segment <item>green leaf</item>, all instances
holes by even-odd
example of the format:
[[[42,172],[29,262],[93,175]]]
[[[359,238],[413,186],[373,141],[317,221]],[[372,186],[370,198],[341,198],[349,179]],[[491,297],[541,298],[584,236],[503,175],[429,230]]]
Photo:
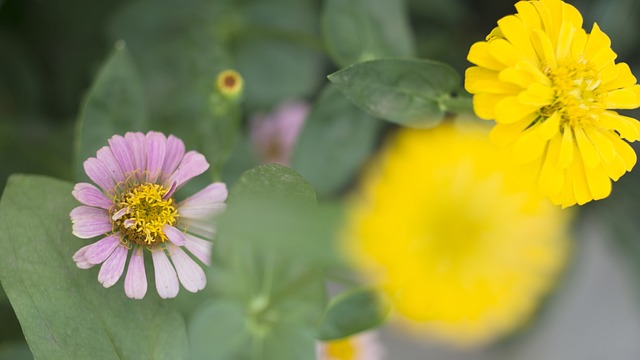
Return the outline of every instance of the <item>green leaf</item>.
[[[299,174],[290,168],[276,164],[261,165],[247,171],[239,178],[232,191],[231,196],[242,196],[246,198],[253,198],[257,196],[266,196],[270,198],[289,199],[296,199],[313,203],[316,201],[316,195],[312,186]]]
[[[374,145],[382,123],[372,118],[352,104],[336,87],[330,85],[324,89],[306,120],[294,150],[292,162],[292,167],[308,180],[320,195],[326,196],[335,192],[344,186],[355,175],[369,155]]]
[[[343,338],[378,326],[384,321],[389,312],[390,308],[388,304],[373,290],[369,289],[358,289],[353,291],[340,295],[333,299],[320,324],[318,330],[317,339],[325,341]]]
[[[105,289],[97,281],[98,269],[82,270],[77,268],[72,258],[75,251],[90,242],[72,236],[69,213],[77,203],[70,194],[73,184],[39,176],[14,175],[9,180],[0,203],[0,253],[4,254],[0,266],[2,284],[21,324],[28,344],[35,358],[48,359],[88,359],[96,357],[126,359],[188,359],[188,344],[183,317],[152,293],[140,301],[128,299],[124,293],[121,281],[112,288]]]
[[[147,124],[147,114],[143,89],[138,74],[124,42],[116,42],[115,48],[100,70],[83,103],[78,122],[76,138],[76,172],[77,178],[84,178],[83,163],[88,157],[95,156],[97,150],[107,144],[107,139],[116,134],[123,134],[127,131],[135,131],[146,130]]]
[[[461,81],[459,75],[448,65],[435,61],[415,59],[379,59],[356,64],[329,75],[329,80],[334,84],[354,103],[372,116],[384,119],[401,125],[420,128],[426,128],[435,126],[442,120],[448,108],[448,103],[455,102],[456,98],[452,98],[452,92],[458,89]]]
[[[256,167],[244,173],[230,193],[227,210],[219,219],[217,243],[209,273],[210,287],[215,292],[214,301],[204,306],[193,315],[190,331],[192,338],[193,353],[196,358],[265,360],[272,359],[313,359],[315,353],[314,330],[326,306],[326,295],[319,258],[331,252],[316,245],[327,227],[323,218],[315,217],[316,201],[314,189],[294,170],[275,164]],[[233,341],[224,336],[231,331],[235,334]]]
[[[217,300],[206,304],[199,308],[189,323],[189,336],[191,347],[191,355],[193,360],[224,360],[236,358],[246,358],[247,356],[238,356],[247,350],[246,346],[250,341],[250,335],[247,330],[244,310],[240,304],[236,302],[225,300]]]
[[[324,4],[322,15],[322,28],[328,50],[338,65],[343,67],[358,62],[382,57],[405,56],[413,55],[413,41],[404,0],[326,0]]]

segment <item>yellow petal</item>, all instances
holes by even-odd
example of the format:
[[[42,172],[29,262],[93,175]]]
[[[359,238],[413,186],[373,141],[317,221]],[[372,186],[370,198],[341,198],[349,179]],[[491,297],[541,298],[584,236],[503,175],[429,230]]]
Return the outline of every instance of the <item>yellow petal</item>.
[[[561,205],[563,209],[576,204],[577,201],[574,193],[573,186],[573,181],[572,176],[569,170],[565,170],[565,179],[563,187],[559,195],[550,197],[553,203],[557,205]]]
[[[532,42],[540,59],[544,65],[549,66],[551,69],[555,69],[557,66],[554,47],[547,33],[537,29],[534,29],[532,33]]]
[[[583,28],[579,28],[574,32],[571,47],[571,57],[575,59],[582,57],[587,40],[587,35]]]
[[[541,28],[542,24],[541,23],[540,17],[537,11],[534,6],[528,1],[520,1],[515,4],[515,7],[518,13],[517,17],[518,16],[528,28]]]
[[[619,63],[615,65],[618,71],[617,77],[612,80],[607,82],[603,81],[602,87],[607,90],[617,89],[630,86],[636,84],[636,77],[632,73],[629,67],[626,63]]]
[[[562,2],[562,23],[568,23],[572,24],[576,28],[582,28],[583,20],[581,15],[579,11],[573,6],[567,3]]]
[[[542,156],[544,150],[545,150],[547,142],[538,136],[535,128],[531,128],[521,134],[514,144],[514,154],[517,161],[521,163],[528,163]]]
[[[617,114],[616,112],[610,111],[606,111],[599,115],[598,121],[599,125],[606,129],[613,130],[619,133],[621,137],[626,139],[629,141],[635,141],[640,139],[640,122],[633,118]]]
[[[515,68],[507,68],[499,73],[498,76],[499,80],[517,85],[524,89],[528,88],[531,84],[535,82],[535,79],[529,72]]]
[[[624,163],[621,157],[616,154],[616,158],[614,158],[611,162],[602,164],[607,174],[613,181],[617,181],[626,171]]]
[[[499,94],[513,94],[522,91],[522,88],[510,83],[503,82],[498,79],[498,72],[484,68],[474,66],[469,68],[465,72],[465,89],[472,94],[484,92]]]
[[[624,88],[622,89],[614,90],[607,93],[607,96],[605,102],[605,106],[609,109],[633,109],[637,108],[640,104],[638,100],[634,91],[628,88]]]
[[[539,14],[543,24],[543,28],[545,32],[549,35],[550,39],[554,42],[553,46],[555,49],[555,42],[559,29],[558,25],[561,21],[561,8],[557,6],[553,6],[559,4],[559,2],[553,1],[536,1],[532,2],[536,8]]]
[[[560,29],[558,42],[556,50],[556,56],[559,60],[563,60],[570,56],[571,50],[572,39],[576,29],[573,25],[568,22],[562,22]]]
[[[595,147],[603,160],[608,163],[612,161],[616,158],[616,154],[614,146],[611,143],[608,138],[604,136],[601,132],[602,130],[593,127],[589,127],[584,129],[585,133],[591,142]]]
[[[600,157],[594,146],[585,134],[583,128],[579,127],[574,128],[574,132],[576,140],[580,153],[585,165],[589,168],[593,168],[600,163]]]
[[[530,40],[529,32],[521,19],[514,15],[510,15],[498,20],[498,25],[505,37],[514,49],[516,54],[523,56],[528,60],[534,63],[537,63],[537,57]]]
[[[487,42],[481,41],[473,44],[470,48],[467,60],[473,64],[493,70],[499,71],[505,68],[504,64],[500,63],[489,51],[489,47]]]
[[[536,117],[534,113],[533,115],[515,123],[509,124],[496,124],[492,129],[490,133],[490,141],[498,146],[503,147],[508,145],[514,142],[522,133],[526,128],[530,126],[533,121],[535,121]]]
[[[525,62],[521,62],[516,65],[516,69],[528,72],[535,80],[537,82],[544,85],[548,86],[552,86],[552,83],[548,76],[543,73],[538,66],[535,66],[529,63]]]
[[[593,58],[600,49],[605,48],[610,48],[611,42],[608,36],[602,32],[595,22],[590,34],[588,35],[584,50],[584,54],[587,59]]]
[[[555,96],[555,93],[553,89],[547,86],[537,83],[533,83],[535,84],[530,85],[527,90],[519,94],[519,101],[525,104],[534,105],[538,107],[549,105],[552,103]]]
[[[593,169],[585,167],[585,173],[590,192],[594,200],[597,200],[605,198],[609,196],[611,192],[611,182],[605,170],[600,166]]]
[[[516,65],[522,59],[521,55],[515,47],[505,39],[496,39],[489,42],[489,50],[494,57],[499,61],[504,64],[508,67],[512,67]]]
[[[521,120],[527,116],[538,111],[539,107],[520,103],[516,96],[508,96],[497,103],[495,110],[495,118],[496,122],[506,124],[513,123]]]
[[[636,163],[637,159],[636,153],[630,145],[619,138],[615,135],[610,133],[603,134],[610,140],[615,149],[617,154],[624,164],[625,170],[630,171]]]
[[[567,167],[572,163],[573,159],[574,140],[571,127],[569,125],[565,125],[563,131],[562,139],[558,161],[556,165],[559,168],[563,169]]]
[[[589,60],[590,64],[594,66],[597,71],[601,71],[605,66],[609,64],[613,64],[613,61],[617,58],[617,54],[610,48],[602,48]]]
[[[543,140],[548,140],[554,137],[559,131],[561,115],[557,112],[550,117],[545,120],[539,125],[537,127],[538,134]]]
[[[601,69],[599,73],[600,73],[601,86],[602,88],[602,84],[609,83],[614,80],[619,76],[619,69],[613,61],[611,61],[611,62],[607,64]]]
[[[542,164],[542,168],[540,172],[539,183],[539,191],[546,196],[553,196],[559,194],[564,185],[564,170],[558,169],[555,164],[559,155],[560,144],[561,142],[560,135],[552,139],[549,143],[546,156]]]
[[[474,111],[478,117],[482,118],[480,119],[490,120],[495,118],[495,113],[497,104],[504,99],[505,99],[506,95],[500,94],[481,93],[479,94],[475,94],[472,101],[473,103]]]
[[[572,184],[574,195],[578,204],[582,205],[592,200],[593,198],[590,191],[586,178],[585,167],[580,157],[575,157],[573,162],[569,168],[569,170],[571,173]]]

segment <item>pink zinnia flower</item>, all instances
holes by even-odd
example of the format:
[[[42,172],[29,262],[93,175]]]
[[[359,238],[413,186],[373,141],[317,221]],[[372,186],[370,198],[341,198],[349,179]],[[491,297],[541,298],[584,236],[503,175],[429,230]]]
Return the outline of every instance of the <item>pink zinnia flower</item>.
[[[255,116],[251,122],[251,141],[260,158],[263,163],[277,163],[286,166],[290,165],[291,157],[295,143],[302,128],[306,117],[309,111],[309,105],[302,102],[286,103],[277,108],[275,112],[266,116],[262,115]]]
[[[109,146],[102,147],[95,156],[84,161],[85,172],[102,190],[88,183],[78,183],[72,192],[74,197],[83,204],[72,210],[70,214],[73,225],[73,235],[85,239],[103,235],[103,238],[78,250],[72,257],[79,268],[86,269],[102,263],[97,280],[106,288],[115,284],[123,274],[128,255],[131,255],[124,283],[125,293],[130,298],[141,299],[146,295],[147,287],[144,260],[145,249],[149,251],[152,257],[157,291],[161,298],[171,298],[177,296],[180,282],[189,292],[197,292],[206,286],[206,278],[203,269],[182,249],[184,248],[203,263],[209,266],[213,235],[216,233],[210,218],[224,210],[227,191],[224,183],[214,183],[181,202],[176,202],[173,197],[174,192],[192,178],[203,173],[210,166],[203,155],[194,151],[186,152],[182,141],[171,134],[168,138],[157,132],[129,132],[122,136],[116,135],[108,140]]]

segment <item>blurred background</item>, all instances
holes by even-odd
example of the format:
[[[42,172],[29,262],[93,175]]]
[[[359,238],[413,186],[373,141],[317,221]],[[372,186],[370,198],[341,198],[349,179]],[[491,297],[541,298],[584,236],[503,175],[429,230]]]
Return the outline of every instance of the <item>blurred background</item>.
[[[260,162],[248,144],[251,117],[273,111],[286,101],[314,102],[327,82],[326,76],[341,68],[324,49],[322,13],[323,0],[158,0],[138,1],[116,0],[0,0],[0,189],[8,176],[14,172],[44,174],[71,181],[76,178],[73,159],[75,127],[84,98],[97,72],[119,39],[125,40],[140,73],[154,129],[173,133],[187,141],[195,135],[189,126],[199,116],[217,73],[224,68],[236,68],[245,79],[242,123],[243,135],[221,177],[231,184],[241,172]],[[457,349],[409,335],[389,325],[380,331],[388,359],[640,359],[640,226],[635,218],[640,208],[640,176],[637,169],[621,179],[610,198],[582,207],[575,225],[575,250],[569,268],[557,290],[546,303],[535,322],[500,343],[483,349]],[[400,3],[413,39],[414,56],[446,62],[462,74],[469,65],[465,59],[469,46],[489,33],[499,18],[515,12],[512,1],[479,2],[474,0],[410,0]],[[610,36],[619,61],[627,62],[635,74],[640,74],[640,3],[634,0],[585,0],[570,2],[582,12],[588,32],[594,20]],[[19,325],[5,295],[0,292],[0,359],[13,359],[28,354]],[[340,197],[350,185],[345,185],[317,192],[325,198]],[[373,148],[393,126],[387,125],[375,130]]]

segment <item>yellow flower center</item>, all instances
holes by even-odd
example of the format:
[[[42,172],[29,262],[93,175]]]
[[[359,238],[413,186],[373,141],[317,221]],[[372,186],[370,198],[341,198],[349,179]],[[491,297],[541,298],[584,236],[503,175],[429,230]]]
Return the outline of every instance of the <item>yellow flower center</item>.
[[[546,70],[546,74],[552,82],[552,87],[554,91],[554,99],[552,104],[545,106],[540,110],[543,120],[558,112],[561,117],[561,130],[566,123],[573,127],[582,126],[597,121],[599,114],[605,110],[604,98],[605,92],[601,90],[599,86],[601,83],[599,72],[590,64],[584,60],[579,61],[572,61],[565,64],[558,64],[558,68]]]
[[[163,230],[163,225],[173,225],[176,221],[178,214],[173,198],[164,199],[163,196],[170,190],[160,185],[149,183],[134,186],[120,196],[116,201],[118,207],[112,214],[112,218],[115,226],[125,235],[124,238],[130,243],[149,247],[165,241],[167,238]]]
[[[357,351],[356,347],[351,338],[342,339],[326,342],[325,344],[326,354],[328,359],[351,360],[356,359]]]

